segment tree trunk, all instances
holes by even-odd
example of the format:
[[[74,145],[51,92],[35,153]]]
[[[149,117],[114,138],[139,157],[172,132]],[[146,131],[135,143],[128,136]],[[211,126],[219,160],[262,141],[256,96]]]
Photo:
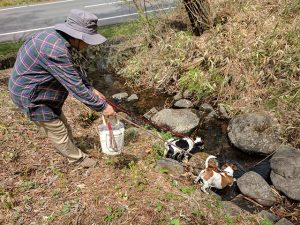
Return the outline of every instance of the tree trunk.
[[[210,7],[208,0],[183,0],[184,4],[190,20],[192,26],[192,30],[194,35],[199,36],[206,30],[210,29],[212,25],[212,17]]]

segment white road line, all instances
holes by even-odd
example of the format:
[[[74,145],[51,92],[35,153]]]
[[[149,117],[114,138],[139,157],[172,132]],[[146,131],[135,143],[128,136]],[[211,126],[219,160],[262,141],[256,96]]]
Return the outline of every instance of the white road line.
[[[84,8],[88,8],[100,6],[111,5],[115,4],[128,2],[132,2],[132,0],[126,0],[128,1],[122,0],[124,1],[118,1],[106,3],[102,3],[93,5],[84,6]]]
[[[47,26],[49,27],[44,27],[31,29],[19,31],[12,32],[0,34],[0,36],[4,36],[8,35],[24,33],[35,31],[42,30],[50,28],[52,28],[55,26]],[[134,13],[130,14],[126,14],[117,16],[102,18],[98,19],[98,21],[100,21],[112,19],[126,17],[136,15],[138,15],[138,13]],[[152,10],[147,11],[147,13],[149,13],[154,12],[167,10],[177,8],[175,7],[167,7],[169,8],[165,8]]]
[[[47,27],[44,27],[32,29],[25,30],[13,32],[6,33],[0,34],[0,36],[12,35],[13,34],[25,33],[33,31],[43,30],[45,29],[52,28],[55,26],[51,26]]]
[[[36,4],[26,5],[14,7],[0,9],[0,11],[6,11],[16,9],[30,7],[40,6],[54,4],[69,2],[75,1],[73,0],[64,0],[62,1],[52,2],[44,3]]]

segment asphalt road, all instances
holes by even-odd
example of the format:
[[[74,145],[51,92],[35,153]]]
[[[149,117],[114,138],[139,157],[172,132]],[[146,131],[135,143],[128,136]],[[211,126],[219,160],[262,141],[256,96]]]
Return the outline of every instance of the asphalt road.
[[[98,24],[100,26],[119,23],[137,17],[136,11],[132,4],[132,0],[62,0],[58,1],[31,5],[27,5],[7,8],[0,8],[0,42],[11,41],[24,40],[32,33],[54,26],[55,24],[64,22],[68,14],[71,9],[82,9],[93,13],[97,15],[99,19]],[[175,5],[172,0],[163,0],[156,4],[150,5],[146,5],[146,9],[149,13],[162,12],[172,9]]]

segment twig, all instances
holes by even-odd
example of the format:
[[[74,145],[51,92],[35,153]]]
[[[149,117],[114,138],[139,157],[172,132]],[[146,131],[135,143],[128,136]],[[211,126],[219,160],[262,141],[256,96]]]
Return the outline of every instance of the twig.
[[[243,195],[243,199],[244,198],[247,200],[260,207],[263,208],[263,206],[262,205],[247,197]]]

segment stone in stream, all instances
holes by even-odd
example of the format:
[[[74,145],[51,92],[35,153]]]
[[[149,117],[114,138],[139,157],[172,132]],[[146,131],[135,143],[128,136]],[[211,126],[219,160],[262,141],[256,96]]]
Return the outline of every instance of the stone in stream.
[[[186,98],[187,99],[192,97],[192,95],[190,91],[189,90],[185,90],[183,93],[183,98]]]
[[[175,101],[177,101],[181,99],[183,98],[181,97],[183,97],[181,92],[179,92],[173,97]]]
[[[121,92],[123,93],[119,93],[112,95],[112,98],[118,101],[122,101],[126,99],[128,96],[129,95],[125,92]]]
[[[246,196],[252,199],[260,204],[264,206],[271,206],[277,202],[277,196],[272,192],[271,188],[265,180],[258,174],[252,171],[246,173],[241,177],[237,180],[237,184],[241,192]]]
[[[213,119],[218,118],[218,115],[211,105],[207,103],[204,103],[200,105],[199,109],[199,113],[201,118],[204,118],[204,121],[209,122]]]
[[[245,114],[237,117],[231,120],[228,127],[228,136],[233,145],[239,149],[250,154],[258,153],[259,154],[269,154],[276,150],[280,145],[279,137],[278,132],[278,123],[274,118],[269,115],[261,113],[254,113],[250,114]]]
[[[300,150],[287,145],[282,145],[276,152],[273,156],[270,161],[271,165],[271,180],[276,189],[284,193],[285,195],[294,200],[300,201]]]
[[[193,107],[193,103],[189,100],[185,99],[181,99],[179,100],[174,103],[174,107],[179,108],[191,108]]]
[[[151,108],[148,112],[143,115],[146,119],[150,120],[158,111],[154,106],[153,108]]]
[[[186,134],[194,130],[198,125],[200,120],[196,114],[194,113],[189,109],[163,109],[157,113],[151,118],[152,122],[159,126],[163,127],[167,127],[173,131],[179,133]]]
[[[137,101],[139,99],[137,95],[135,94],[130,95],[127,99],[127,102]]]

